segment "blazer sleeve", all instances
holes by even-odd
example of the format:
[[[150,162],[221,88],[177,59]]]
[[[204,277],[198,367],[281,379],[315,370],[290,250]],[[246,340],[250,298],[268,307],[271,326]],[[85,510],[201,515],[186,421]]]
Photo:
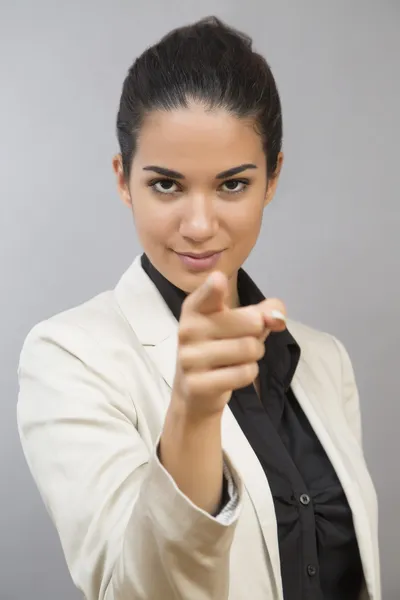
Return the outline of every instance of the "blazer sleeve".
[[[139,358],[132,368],[137,370],[137,388],[127,391],[122,372],[111,366],[108,358],[85,331],[75,326],[50,320],[35,327],[26,339],[21,355],[19,370],[20,389],[17,412],[20,437],[27,462],[49,513],[57,529],[72,578],[87,600],[176,600],[182,598],[194,600],[223,600],[228,598],[230,549],[239,512],[227,522],[216,519],[201,510],[182,494],[167,471],[160,464],[155,449],[147,447],[140,434],[140,419],[135,408],[135,396],[150,394],[143,384]],[[241,498],[242,482],[226,455],[225,461]]]
[[[338,339],[334,338],[336,344],[339,351],[341,364],[342,393],[344,410],[348,422],[361,448],[362,446],[362,422],[361,417],[359,395],[353,367],[348,353],[343,344]]]

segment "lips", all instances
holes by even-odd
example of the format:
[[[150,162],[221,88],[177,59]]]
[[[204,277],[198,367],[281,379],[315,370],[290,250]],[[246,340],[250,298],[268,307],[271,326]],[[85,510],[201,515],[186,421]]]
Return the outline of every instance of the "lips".
[[[220,254],[220,251],[208,251],[210,252],[198,253],[186,253],[188,252],[182,253],[177,253],[182,256],[186,256],[191,258],[198,259],[208,258],[216,254]]]
[[[209,251],[211,252],[195,253],[177,253],[178,256],[183,264],[189,271],[196,272],[200,272],[209,271],[215,268],[220,258],[222,251]]]

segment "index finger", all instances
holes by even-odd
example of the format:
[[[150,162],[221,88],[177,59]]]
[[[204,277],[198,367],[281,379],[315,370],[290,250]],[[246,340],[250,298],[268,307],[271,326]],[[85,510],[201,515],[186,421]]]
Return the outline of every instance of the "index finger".
[[[227,277],[221,272],[215,271],[199,287],[186,298],[182,308],[182,312],[197,312],[205,315],[220,311],[224,308],[226,299],[228,294],[228,284]]]

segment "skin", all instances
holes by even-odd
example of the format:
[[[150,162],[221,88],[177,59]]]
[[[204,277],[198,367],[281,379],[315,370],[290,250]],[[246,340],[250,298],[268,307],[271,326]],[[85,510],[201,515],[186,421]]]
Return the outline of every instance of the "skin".
[[[121,198],[132,210],[138,235],[145,251],[153,265],[172,283],[189,294],[183,305],[179,328],[179,338],[175,380],[160,442],[160,460],[182,492],[197,506],[213,515],[218,510],[223,482],[223,456],[221,436],[221,418],[233,390],[253,383],[258,390],[258,361],[264,353],[264,341],[270,331],[280,331],[285,328],[285,322],[270,315],[274,309],[285,315],[285,307],[279,300],[269,299],[251,307],[238,307],[237,273],[256,243],[260,231],[264,209],[272,199],[275,192],[283,159],[280,154],[275,175],[267,183],[266,160],[261,141],[251,121],[240,119],[224,110],[206,111],[200,104],[193,104],[188,108],[166,112],[156,111],[147,116],[141,130],[129,180],[125,179],[120,155],[114,158],[113,165]],[[211,269],[198,272],[184,264],[178,253],[212,251],[221,251],[217,265]],[[175,171],[182,176],[167,179],[156,172],[160,167]],[[239,174],[220,177],[221,172],[247,165]]]

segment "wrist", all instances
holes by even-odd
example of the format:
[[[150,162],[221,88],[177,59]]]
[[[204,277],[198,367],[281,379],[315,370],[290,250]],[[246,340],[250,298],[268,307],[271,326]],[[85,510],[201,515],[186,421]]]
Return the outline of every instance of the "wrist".
[[[159,458],[161,463],[170,474],[178,487],[193,503],[212,515],[218,510],[222,491],[223,475],[223,459],[221,425],[221,419],[222,413],[204,414],[192,410],[175,396],[168,409],[160,439],[159,452]]]
[[[176,422],[188,427],[211,427],[216,425],[220,426],[223,413],[223,409],[218,409],[214,411],[205,411],[202,409],[196,409],[178,396],[173,395],[167,413],[167,418],[171,419]]]

